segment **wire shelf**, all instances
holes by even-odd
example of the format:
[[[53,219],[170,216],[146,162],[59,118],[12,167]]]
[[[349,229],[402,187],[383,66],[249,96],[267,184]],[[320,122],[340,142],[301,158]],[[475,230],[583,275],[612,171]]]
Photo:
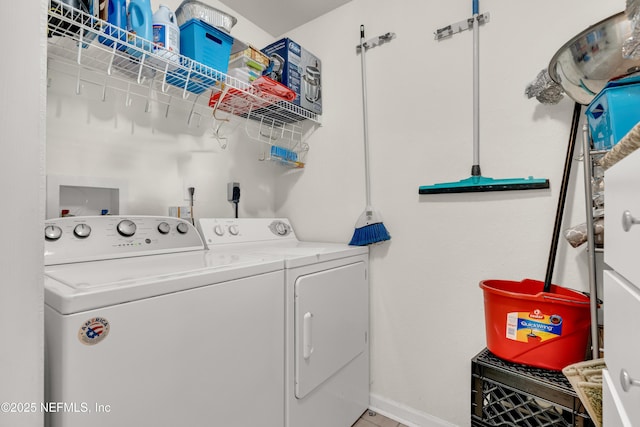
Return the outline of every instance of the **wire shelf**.
[[[220,123],[242,120],[247,137],[297,154],[291,157],[302,158],[310,148],[304,141],[321,123],[319,115],[212,68],[186,57],[161,49],[154,49],[153,43],[108,23],[58,0],[49,0],[48,23],[48,63],[57,62],[68,73],[70,68],[76,70],[78,82],[76,93],[80,92],[81,74],[87,70],[106,77],[102,83],[105,93],[107,88],[123,90],[136,96],[145,93],[149,101],[159,102],[167,104],[167,114],[172,100],[179,99],[191,103],[191,111],[204,115],[207,111]],[[273,159],[298,168],[303,161],[265,155],[262,160]]]

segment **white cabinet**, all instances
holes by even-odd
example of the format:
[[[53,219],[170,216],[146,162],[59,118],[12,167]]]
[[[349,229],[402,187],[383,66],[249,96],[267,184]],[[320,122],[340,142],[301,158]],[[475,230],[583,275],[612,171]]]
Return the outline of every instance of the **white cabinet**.
[[[640,426],[640,342],[637,338],[637,334],[640,329],[640,259],[638,255],[640,244],[640,225],[635,225],[640,215],[640,151],[636,151],[605,172],[605,261],[613,270],[604,272],[604,294],[605,360],[608,367],[604,377],[603,404],[604,426]]]
[[[609,391],[615,404],[615,408],[604,407],[605,414],[616,411],[622,420],[627,419],[634,421],[631,425],[640,425],[640,385],[633,385],[629,382],[630,378],[640,379],[640,342],[637,338],[637,332],[640,328],[640,290],[613,271],[604,271],[605,330],[605,360],[611,382],[604,387],[613,386]]]
[[[634,225],[634,219],[640,222],[640,150],[633,153],[605,172],[605,262],[613,269],[636,286],[640,288],[640,260],[638,256],[640,249],[640,225]]]

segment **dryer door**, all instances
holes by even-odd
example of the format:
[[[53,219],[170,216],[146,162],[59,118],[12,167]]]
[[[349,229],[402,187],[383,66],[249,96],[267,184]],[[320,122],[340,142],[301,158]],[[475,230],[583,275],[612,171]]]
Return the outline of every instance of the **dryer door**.
[[[366,277],[366,267],[364,262],[355,263],[298,277],[295,283],[295,396],[301,399],[363,352],[367,346],[368,320],[368,287]]]

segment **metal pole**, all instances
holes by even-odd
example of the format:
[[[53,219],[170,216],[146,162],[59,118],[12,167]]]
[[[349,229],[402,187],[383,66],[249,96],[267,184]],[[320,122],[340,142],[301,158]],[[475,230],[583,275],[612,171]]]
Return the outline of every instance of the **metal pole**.
[[[372,210],[371,209],[370,171],[369,150],[368,120],[367,93],[366,70],[365,52],[366,54],[365,40],[364,25],[360,25],[360,44],[362,83],[363,122],[364,144],[365,170],[366,204],[366,211]]]
[[[473,159],[471,175],[474,176],[481,176],[480,161],[480,115],[479,70],[479,23],[478,19],[479,15],[478,6],[478,1],[474,0],[472,5],[473,9],[473,17],[472,15],[473,25],[472,29],[473,35]]]
[[[592,166],[591,149],[589,141],[589,133],[587,125],[583,125],[583,145],[582,143],[583,155],[584,178],[587,233],[587,244],[589,275],[591,328],[592,354],[593,359],[597,359],[599,355],[598,320],[597,309],[597,286],[594,232],[593,203],[592,184]]]
[[[544,286],[544,292],[549,292],[552,281],[552,279],[557,251],[558,243],[563,216],[564,208],[573,159],[574,148],[575,148],[582,105],[576,102],[574,106],[569,142],[565,162],[563,175],[557,208],[551,245],[548,260]]]

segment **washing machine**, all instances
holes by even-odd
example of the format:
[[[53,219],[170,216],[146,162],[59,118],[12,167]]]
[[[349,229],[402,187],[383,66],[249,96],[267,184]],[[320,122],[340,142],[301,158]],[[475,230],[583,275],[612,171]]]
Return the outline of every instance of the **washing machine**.
[[[369,317],[368,248],[336,243],[299,241],[291,224],[287,219],[244,218],[234,219],[207,218],[198,220],[198,227],[211,253],[224,253],[249,254],[253,256],[275,256],[284,260],[285,319],[285,427],[351,427],[369,406]]]
[[[280,427],[284,426],[284,333],[285,309],[283,261],[275,257],[235,253],[209,253],[192,223],[175,218],[134,216],[61,217],[45,221],[45,366],[46,424],[53,427],[81,427],[150,426],[158,427],[251,426]]]

